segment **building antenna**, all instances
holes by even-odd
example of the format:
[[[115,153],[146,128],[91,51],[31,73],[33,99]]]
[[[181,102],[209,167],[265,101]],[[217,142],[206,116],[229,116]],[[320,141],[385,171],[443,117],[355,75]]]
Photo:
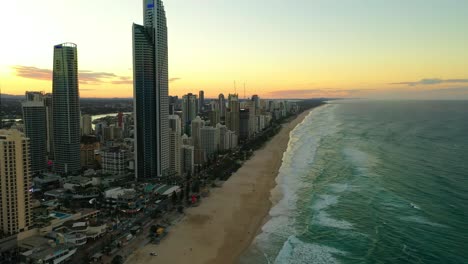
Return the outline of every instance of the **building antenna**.
[[[234,79],[234,91],[235,89],[234,94],[238,93],[237,92],[236,86],[236,82]]]

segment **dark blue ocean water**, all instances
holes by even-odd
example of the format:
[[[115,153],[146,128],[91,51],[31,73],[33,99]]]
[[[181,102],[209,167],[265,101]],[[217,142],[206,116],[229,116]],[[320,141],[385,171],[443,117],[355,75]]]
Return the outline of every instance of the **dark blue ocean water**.
[[[288,149],[284,155],[277,186],[272,195],[282,199],[270,210],[271,217],[246,253],[241,259],[241,263],[468,263],[468,102],[456,101],[439,101],[371,102],[357,101],[353,102],[335,102],[315,110],[292,132]]]

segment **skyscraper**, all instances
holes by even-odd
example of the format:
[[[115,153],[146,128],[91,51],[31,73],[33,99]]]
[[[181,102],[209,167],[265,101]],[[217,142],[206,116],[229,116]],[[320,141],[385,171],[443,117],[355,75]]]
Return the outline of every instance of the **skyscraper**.
[[[178,175],[182,175],[181,164],[181,148],[182,144],[181,131],[181,121],[179,115],[169,115],[170,138],[170,169]]]
[[[226,104],[224,94],[220,93],[222,94],[219,94],[218,101],[220,112],[220,117],[223,118],[226,116]]]
[[[201,128],[205,127],[205,122],[198,116],[192,121],[191,125],[192,137],[192,143],[194,147],[194,162],[199,165],[203,164],[205,160],[205,157],[203,149],[201,142]]]
[[[238,96],[237,94],[229,94],[228,99],[228,106],[229,110],[227,113],[226,120],[226,124],[229,130],[235,132],[237,136],[240,136],[239,124],[240,120],[239,119],[239,114],[240,108]]]
[[[219,131],[218,127],[202,127],[200,130],[200,136],[201,146],[207,159],[212,159],[216,154],[219,150]]]
[[[55,153],[53,132],[53,97],[52,93],[46,93],[44,97],[44,102],[46,107],[47,113],[47,117],[46,115],[47,121],[47,147],[48,157],[46,157],[50,160],[54,160],[54,151]]]
[[[184,127],[184,131],[187,135],[191,135],[190,131],[190,127],[191,121],[195,119],[197,112],[197,106],[198,104],[196,95],[195,95],[191,93],[187,93],[189,94],[183,96],[182,99],[182,124]]]
[[[79,99],[78,76],[77,45],[72,43],[65,43],[54,46],[53,84],[53,125],[55,156],[54,170],[59,173],[68,174],[77,172],[81,169],[80,162],[80,112]]]
[[[201,90],[199,92],[199,107],[198,112],[201,113],[204,111],[204,92],[205,91]]]
[[[23,134],[16,130],[0,130],[0,194],[1,192],[0,201],[2,210],[0,210],[0,228],[3,234],[11,235],[26,230],[32,224],[31,199],[31,194],[29,190],[31,186],[30,164],[29,141]]]
[[[134,81],[134,100],[135,128],[136,178],[147,178],[160,176],[169,169],[169,128],[168,115],[169,111],[168,100],[168,51],[166,18],[163,4],[161,0],[143,0],[143,7],[144,25],[133,24],[133,59]]]
[[[26,92],[26,101],[22,103],[23,120],[25,128],[25,134],[30,140],[31,166],[31,173],[45,171],[47,166],[47,111],[42,93],[32,92]]]

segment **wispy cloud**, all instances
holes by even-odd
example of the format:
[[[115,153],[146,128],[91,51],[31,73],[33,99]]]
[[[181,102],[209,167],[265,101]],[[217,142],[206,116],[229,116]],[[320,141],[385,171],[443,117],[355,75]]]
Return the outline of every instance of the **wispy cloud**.
[[[32,79],[43,80],[51,80],[52,76],[52,71],[47,69],[41,69],[36,67],[26,66],[20,66],[19,65],[11,67],[16,70],[16,75],[20,77]]]
[[[123,76],[118,78],[120,79],[118,80],[113,81],[110,83],[114,84],[118,84],[116,85],[123,84],[133,84],[133,80],[129,77]]]
[[[79,71],[78,75],[80,83],[87,84],[97,84],[105,82],[104,79],[110,79],[118,77],[113,73],[101,72],[95,72],[87,70],[81,70],[83,71]]]
[[[105,72],[96,72],[89,70],[80,70],[79,73],[79,78],[80,84],[96,84],[109,83],[117,85],[129,84],[133,84],[133,79],[128,76],[120,76],[113,73]],[[48,69],[44,69],[30,66],[25,66],[17,65],[12,67],[16,72],[16,76],[30,79],[52,81],[52,70]],[[169,79],[169,82],[174,82],[182,79],[179,77]]]
[[[468,83],[468,79],[448,79],[430,78],[426,78],[418,81],[411,81],[403,82],[389,83],[392,85],[406,85],[410,86],[425,85],[447,84],[456,83]]]
[[[273,97],[280,98],[301,98],[324,97],[349,97],[356,96],[357,94],[375,91],[375,89],[330,89],[325,88],[321,89],[301,89],[279,90],[273,91],[268,93],[268,95]]]

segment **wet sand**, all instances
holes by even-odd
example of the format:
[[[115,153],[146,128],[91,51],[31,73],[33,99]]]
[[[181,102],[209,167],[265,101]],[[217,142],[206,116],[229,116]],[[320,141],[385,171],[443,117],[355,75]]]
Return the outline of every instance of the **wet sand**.
[[[204,198],[200,206],[187,209],[185,218],[170,229],[170,234],[158,245],[150,244],[136,251],[126,262],[140,264],[156,263],[195,264],[236,263],[243,251],[247,249],[262,226],[272,205],[270,198],[271,191],[276,185],[275,180],[282,162],[282,157],[288,146],[290,131],[300,123],[311,110],[302,113],[292,121],[284,125],[278,134],[273,137],[264,147],[256,151],[252,157],[220,188],[211,188],[211,194],[208,198]],[[150,256],[150,252],[156,252],[159,256]]]

